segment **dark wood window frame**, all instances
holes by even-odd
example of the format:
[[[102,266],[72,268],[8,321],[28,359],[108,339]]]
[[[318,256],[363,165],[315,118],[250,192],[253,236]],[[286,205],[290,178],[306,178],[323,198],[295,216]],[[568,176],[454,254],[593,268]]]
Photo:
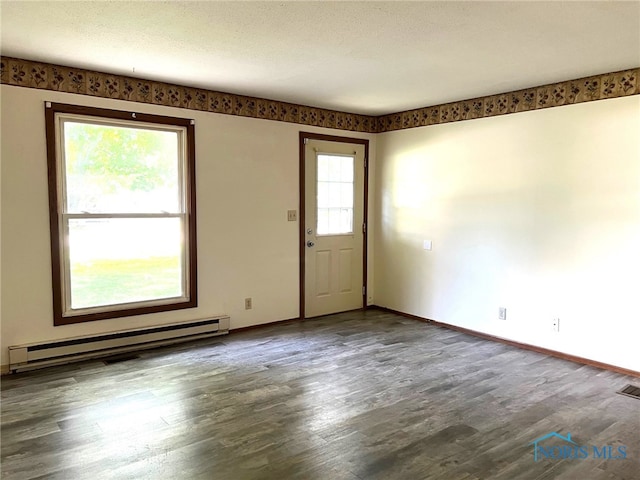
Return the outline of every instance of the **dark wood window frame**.
[[[54,326],[99,320],[197,307],[196,203],[195,142],[195,128],[193,120],[188,119],[100,108],[45,102],[46,135],[49,193],[50,231]],[[58,172],[56,130],[57,114],[74,114],[105,119],[180,127],[186,130],[185,147],[186,155],[184,159],[186,176],[184,184],[184,206],[188,237],[186,243],[188,247],[186,281],[188,292],[185,292],[185,298],[176,299],[175,302],[151,305],[139,305],[132,302],[130,308],[122,306],[109,310],[71,315],[64,315],[64,294],[63,269],[61,251],[62,206],[60,200]]]

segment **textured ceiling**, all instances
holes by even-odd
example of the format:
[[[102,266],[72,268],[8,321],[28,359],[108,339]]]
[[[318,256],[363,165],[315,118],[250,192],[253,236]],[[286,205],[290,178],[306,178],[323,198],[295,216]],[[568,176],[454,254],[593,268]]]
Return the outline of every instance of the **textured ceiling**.
[[[203,2],[0,1],[2,55],[71,66],[351,112],[378,115],[640,66],[640,1],[576,2],[572,1],[534,2]]]

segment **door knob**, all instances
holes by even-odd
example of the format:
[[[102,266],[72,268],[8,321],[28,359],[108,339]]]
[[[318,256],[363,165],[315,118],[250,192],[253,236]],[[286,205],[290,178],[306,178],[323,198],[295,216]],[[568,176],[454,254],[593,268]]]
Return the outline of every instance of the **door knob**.
[[[313,247],[315,245],[313,241],[307,241],[307,246],[309,247]]]

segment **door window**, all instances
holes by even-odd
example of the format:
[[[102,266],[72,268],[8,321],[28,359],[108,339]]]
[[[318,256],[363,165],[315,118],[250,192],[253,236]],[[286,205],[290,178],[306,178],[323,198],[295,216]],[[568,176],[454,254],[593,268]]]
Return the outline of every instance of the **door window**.
[[[316,229],[317,235],[330,235],[353,234],[354,181],[354,156],[349,155],[319,154],[317,156],[317,224]]]

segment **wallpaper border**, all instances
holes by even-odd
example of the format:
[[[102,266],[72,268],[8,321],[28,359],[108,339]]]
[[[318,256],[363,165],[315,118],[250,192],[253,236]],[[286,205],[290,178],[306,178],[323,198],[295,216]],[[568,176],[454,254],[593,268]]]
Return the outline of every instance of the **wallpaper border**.
[[[369,116],[228,93],[93,71],[3,56],[0,60],[0,83],[9,85],[79,94],[224,114],[278,121],[357,132],[378,133],[501,115],[640,94],[640,67],[534,87],[511,92],[465,100],[378,116]]]
[[[284,102],[184,86],[179,85],[93,71],[3,56],[0,60],[0,83],[10,85],[115,99],[231,115],[279,121],[358,132],[376,133],[377,123],[375,117],[306,106]]]
[[[377,117],[379,133],[431,125],[483,118],[575,104],[640,94],[640,84],[638,80],[640,68],[629,69],[550,84],[494,95],[459,101],[384,115]]]

